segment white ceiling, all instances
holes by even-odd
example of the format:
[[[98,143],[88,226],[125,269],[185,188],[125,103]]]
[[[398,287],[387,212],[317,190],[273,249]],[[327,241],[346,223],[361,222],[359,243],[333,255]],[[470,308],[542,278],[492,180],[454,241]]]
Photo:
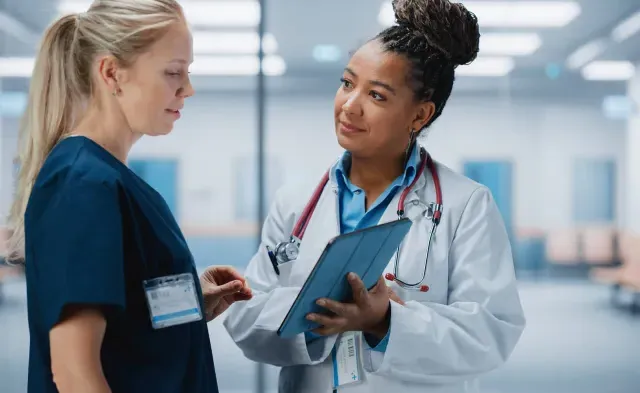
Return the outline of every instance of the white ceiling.
[[[287,65],[287,71],[284,77],[274,78],[269,83],[272,88],[293,91],[334,88],[350,52],[382,29],[377,20],[382,0],[265,0],[267,31],[275,36],[278,43],[277,53],[283,57]],[[583,44],[600,37],[608,37],[611,31],[621,20],[640,9],[640,0],[575,0],[580,3],[582,11],[578,17],[566,26],[561,28],[508,30],[522,32],[538,32],[542,39],[542,45],[533,55],[516,58],[515,68],[509,78],[459,78],[456,89],[472,92],[518,90],[526,94],[556,94],[566,93],[568,87],[577,91],[624,91],[624,82],[585,82],[576,72],[563,69],[558,80],[549,80],[544,69],[550,64],[564,65],[569,55]],[[57,0],[0,0],[4,7],[4,12],[29,29],[38,36],[56,14]],[[608,44],[600,59],[640,61],[640,33],[619,44]],[[0,38],[0,50],[3,56],[33,56],[34,46],[4,33]],[[243,81],[207,77],[198,79],[199,84],[207,88],[254,88],[254,80]],[[335,63],[320,63],[313,59],[313,50],[316,45],[336,45],[342,57]],[[507,30],[483,29],[483,33]]]

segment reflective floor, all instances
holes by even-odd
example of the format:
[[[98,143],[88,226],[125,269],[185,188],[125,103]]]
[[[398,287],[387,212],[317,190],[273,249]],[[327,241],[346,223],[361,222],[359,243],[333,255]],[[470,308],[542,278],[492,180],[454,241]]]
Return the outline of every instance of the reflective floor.
[[[640,317],[632,317],[625,311],[614,309],[609,305],[609,289],[582,282],[542,283],[522,282],[521,292],[528,319],[528,326],[520,344],[507,365],[484,378],[484,390],[490,393],[637,393],[640,385],[640,374],[637,370],[640,363]],[[21,393],[26,391],[26,376],[28,345],[28,335],[26,320],[24,283],[18,281],[4,286],[5,299],[0,308],[0,393]],[[246,360],[232,343],[218,321],[210,323],[210,335],[212,339],[217,372],[222,393],[254,393],[255,366]],[[268,383],[273,393],[276,383],[277,369],[268,368]]]

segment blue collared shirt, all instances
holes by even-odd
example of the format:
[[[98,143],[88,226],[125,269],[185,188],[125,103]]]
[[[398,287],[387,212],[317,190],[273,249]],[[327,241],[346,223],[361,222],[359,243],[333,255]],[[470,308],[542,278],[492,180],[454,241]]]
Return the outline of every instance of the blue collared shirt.
[[[406,165],[405,170],[366,210],[366,196],[364,191],[349,181],[349,172],[351,160],[350,152],[345,152],[341,160],[336,163],[332,169],[338,184],[338,189],[340,216],[340,226],[342,235],[355,230],[377,225],[392,199],[398,191],[403,189],[411,184],[415,178],[420,162],[420,149],[417,144],[418,148],[413,148],[411,155]],[[385,352],[388,343],[389,335],[388,333],[380,342],[365,334],[365,338],[374,351]],[[311,334],[307,334],[307,341],[317,336]]]

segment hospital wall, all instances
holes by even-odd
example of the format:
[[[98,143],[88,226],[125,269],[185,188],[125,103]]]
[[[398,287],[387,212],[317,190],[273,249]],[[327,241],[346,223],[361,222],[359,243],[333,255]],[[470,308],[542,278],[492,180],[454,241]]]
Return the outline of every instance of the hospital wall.
[[[639,180],[638,169],[625,171],[626,158],[637,160],[627,139],[627,125],[625,121],[606,119],[596,103],[575,103],[515,99],[462,97],[451,99],[442,117],[434,124],[425,141],[434,157],[459,172],[465,160],[505,160],[513,162],[513,227],[543,231],[573,226],[573,168],[575,160],[581,158],[611,159],[616,162],[616,224],[623,226],[627,211],[640,219],[640,212],[624,196],[626,192],[622,187],[633,176]],[[252,248],[255,231],[255,212],[250,211],[255,205],[255,165],[257,112],[253,94],[225,94],[199,93],[189,101],[173,133],[165,137],[143,138],[133,149],[131,158],[176,160],[178,167],[177,202],[179,219],[197,255],[223,254],[240,264],[250,255],[234,256],[237,249]],[[268,98],[265,145],[267,156],[267,190],[270,197],[280,185],[288,182],[315,185],[323,172],[341,153],[334,136],[332,95],[272,95]],[[0,211],[5,219],[11,198],[11,174],[15,152],[18,118],[4,118],[2,124]],[[637,181],[631,184],[629,197],[638,200],[640,185]],[[640,146],[640,132],[635,132],[635,140],[635,146]],[[631,168],[640,168],[640,162],[636,162]]]
[[[427,136],[426,143],[434,157],[460,172],[464,161],[472,159],[508,160],[513,162],[514,225],[544,229],[572,226],[572,170],[575,159],[582,158],[598,158],[615,160],[617,169],[616,190],[616,218],[623,218],[623,186],[626,123],[605,118],[597,105],[547,102],[460,98],[452,100]],[[240,175],[237,166],[241,160],[252,170],[256,144],[256,108],[250,95],[222,96],[200,94],[192,99],[173,133],[167,137],[143,139],[134,149],[132,157],[179,157],[179,207],[181,222],[186,226],[223,226],[237,221],[234,206],[243,195],[236,195],[233,191]],[[333,128],[333,105],[331,96],[305,96],[293,97],[275,96],[268,99],[266,147],[268,166],[269,194],[283,182],[306,182],[313,187],[324,170],[337,158],[341,151],[335,140]],[[244,180],[251,183],[256,181],[252,177]]]
[[[640,234],[640,71],[637,70],[635,76],[628,82],[628,97],[635,103],[636,109],[628,121],[627,128],[628,141],[626,144],[626,167],[628,168],[625,178],[625,184],[627,185],[625,205],[627,220],[625,227],[631,231]],[[640,70],[640,63],[636,69]]]

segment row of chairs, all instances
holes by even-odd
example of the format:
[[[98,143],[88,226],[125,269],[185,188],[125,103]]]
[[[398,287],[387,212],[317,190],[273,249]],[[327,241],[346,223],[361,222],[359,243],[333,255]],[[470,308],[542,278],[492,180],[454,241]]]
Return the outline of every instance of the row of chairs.
[[[546,258],[549,263],[567,267],[580,265],[588,267],[588,276],[592,282],[603,285],[609,285],[612,289],[612,300],[616,306],[622,306],[619,302],[619,294],[623,291],[631,294],[631,302],[627,304],[633,313],[640,313],[640,234],[619,230],[614,227],[591,227],[561,230],[549,233],[545,238]]]
[[[619,298],[620,292],[624,291],[631,294],[631,301],[628,305],[634,314],[640,313],[640,235],[636,235],[626,234],[620,264],[614,267],[601,267],[591,269],[590,274],[591,279],[597,283],[610,286],[612,290],[612,301],[616,306],[620,306]]]
[[[620,263],[629,248],[629,235],[621,232],[615,228],[604,226],[591,226],[550,231],[545,237],[545,247],[546,259],[549,263],[559,265],[576,265],[583,264],[591,266],[598,265],[615,265]]]

